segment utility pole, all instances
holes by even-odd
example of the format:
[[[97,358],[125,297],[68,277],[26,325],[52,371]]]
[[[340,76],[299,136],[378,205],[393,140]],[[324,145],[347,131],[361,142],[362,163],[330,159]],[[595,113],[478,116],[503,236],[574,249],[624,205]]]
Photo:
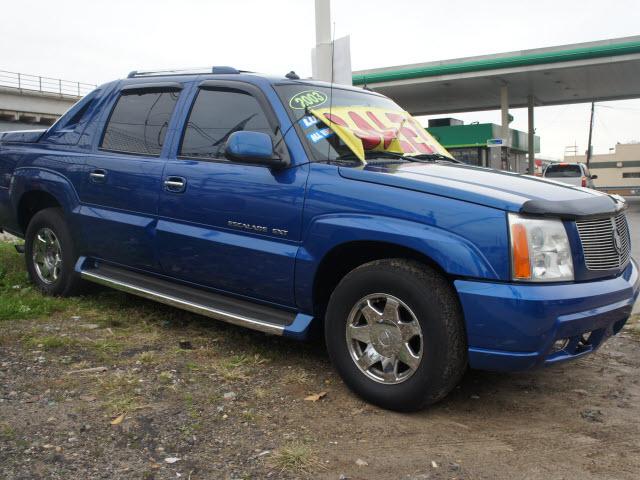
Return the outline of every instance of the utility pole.
[[[592,101],[591,106],[590,121],[589,128],[588,143],[586,155],[586,165],[588,169],[590,166],[590,161],[592,153],[592,136],[594,120],[594,101]]]

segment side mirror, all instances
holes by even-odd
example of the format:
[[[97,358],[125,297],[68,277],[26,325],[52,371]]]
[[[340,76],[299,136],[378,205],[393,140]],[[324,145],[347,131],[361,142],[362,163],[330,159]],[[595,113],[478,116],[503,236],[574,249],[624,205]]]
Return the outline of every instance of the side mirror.
[[[288,166],[287,162],[275,154],[272,139],[269,135],[261,132],[247,131],[239,131],[231,134],[227,140],[225,147],[225,154],[228,159],[235,162],[258,164],[264,165],[273,168],[282,168]]]
[[[597,179],[598,177],[598,175],[592,175],[589,177],[593,180]]]

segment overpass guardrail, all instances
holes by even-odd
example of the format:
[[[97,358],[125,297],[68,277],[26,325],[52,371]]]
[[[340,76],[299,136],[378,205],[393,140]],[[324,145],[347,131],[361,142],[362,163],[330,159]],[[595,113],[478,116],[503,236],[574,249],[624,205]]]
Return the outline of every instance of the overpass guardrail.
[[[45,93],[57,94],[63,96],[81,97],[87,94],[94,89],[97,85],[86,83],[73,81],[12,72],[0,70],[0,87],[4,87],[15,88],[21,90],[33,91]]]

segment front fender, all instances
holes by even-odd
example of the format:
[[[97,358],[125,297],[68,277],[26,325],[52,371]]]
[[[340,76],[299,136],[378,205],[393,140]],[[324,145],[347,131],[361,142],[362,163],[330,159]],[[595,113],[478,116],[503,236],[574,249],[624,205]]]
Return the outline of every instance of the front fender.
[[[444,229],[407,220],[390,217],[362,214],[331,214],[316,218],[309,227],[305,241],[298,253],[296,265],[296,296],[299,306],[310,311],[314,280],[323,258],[335,248],[348,243],[360,241],[374,241],[396,245],[416,251],[426,256],[440,266],[442,270],[454,276],[499,280],[500,277],[481,250],[469,240]]]

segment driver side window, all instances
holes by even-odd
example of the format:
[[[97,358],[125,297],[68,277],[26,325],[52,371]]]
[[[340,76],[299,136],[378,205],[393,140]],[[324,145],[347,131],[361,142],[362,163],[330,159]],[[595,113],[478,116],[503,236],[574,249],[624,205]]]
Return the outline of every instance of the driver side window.
[[[179,154],[180,157],[221,160],[225,160],[225,144],[230,135],[235,132],[245,130],[265,133],[274,138],[274,132],[263,110],[256,98],[245,91],[228,88],[218,88],[216,89],[201,89],[192,107],[184,132]]]

